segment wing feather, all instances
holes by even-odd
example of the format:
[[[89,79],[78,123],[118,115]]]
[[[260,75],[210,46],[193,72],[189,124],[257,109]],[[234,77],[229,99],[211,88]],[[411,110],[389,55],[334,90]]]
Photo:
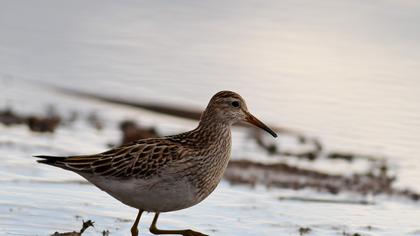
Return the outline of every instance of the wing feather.
[[[89,173],[102,176],[111,176],[120,178],[127,177],[147,178],[154,175],[158,174],[159,172],[167,162],[175,160],[180,160],[187,155],[187,152],[178,144],[164,138],[160,139],[148,139],[140,140],[130,145],[121,146],[98,154],[92,155],[75,156],[55,158],[53,162],[46,163],[43,159],[44,163],[49,164],[79,173]],[[41,158],[46,158],[46,156],[42,156]]]

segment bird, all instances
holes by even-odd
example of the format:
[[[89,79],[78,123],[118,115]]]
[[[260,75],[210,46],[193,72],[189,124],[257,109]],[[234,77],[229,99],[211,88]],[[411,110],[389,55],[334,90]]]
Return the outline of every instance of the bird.
[[[237,93],[230,91],[220,91],[213,96],[202,113],[198,126],[193,130],[175,135],[158,138],[141,139],[100,153],[91,155],[57,156],[37,155],[38,162],[75,172],[100,189],[104,191],[124,204],[137,209],[138,213],[131,228],[131,236],[138,236],[138,226],[140,218],[143,212],[150,212],[155,213],[149,231],[153,234],[174,234],[186,236],[200,236],[207,235],[190,229],[182,230],[165,230],[157,228],[157,221],[160,213],[171,212],[191,207],[199,203],[211,194],[221,180],[230,158],[232,141],[231,132],[231,125],[240,122],[246,122],[265,130],[275,138],[277,134],[266,125],[249,112],[244,99]]]

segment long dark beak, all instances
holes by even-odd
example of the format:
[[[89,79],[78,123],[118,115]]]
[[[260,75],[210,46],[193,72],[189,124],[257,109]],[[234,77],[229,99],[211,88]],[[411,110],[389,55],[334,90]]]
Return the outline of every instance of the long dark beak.
[[[262,122],[259,120],[254,116],[248,112],[247,111],[247,116],[246,121],[266,131],[271,134],[274,138],[277,138],[277,134],[266,125]]]

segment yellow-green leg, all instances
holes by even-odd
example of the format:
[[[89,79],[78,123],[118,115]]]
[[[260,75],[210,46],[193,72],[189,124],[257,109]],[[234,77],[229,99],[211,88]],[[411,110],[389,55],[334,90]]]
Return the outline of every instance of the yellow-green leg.
[[[158,229],[156,225],[158,217],[159,217],[159,213],[157,212],[154,217],[153,221],[149,229],[150,229],[150,232],[154,234],[176,234],[186,236],[209,236],[195,231],[189,229],[185,230],[162,230]]]
[[[140,209],[137,215],[136,219],[131,229],[131,232],[132,236],[138,236],[139,231],[138,230],[138,225],[141,215],[144,212],[141,210]]]

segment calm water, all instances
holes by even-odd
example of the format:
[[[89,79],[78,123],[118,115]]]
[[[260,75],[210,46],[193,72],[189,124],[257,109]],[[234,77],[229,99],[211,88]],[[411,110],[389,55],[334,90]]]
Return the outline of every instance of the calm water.
[[[420,30],[420,2],[408,0],[362,1],[338,1],[334,0],[314,1],[188,1],[79,1],[61,2],[52,1],[1,1],[0,6],[0,75],[4,85],[13,80],[46,82],[83,90],[142,100],[203,108],[213,93],[223,89],[235,90],[247,98],[249,108],[268,123],[290,127],[321,138],[329,149],[346,150],[388,157],[398,172],[399,184],[420,190],[418,183],[420,170],[418,150],[420,135]],[[2,104],[25,106],[19,99],[2,100]]]

